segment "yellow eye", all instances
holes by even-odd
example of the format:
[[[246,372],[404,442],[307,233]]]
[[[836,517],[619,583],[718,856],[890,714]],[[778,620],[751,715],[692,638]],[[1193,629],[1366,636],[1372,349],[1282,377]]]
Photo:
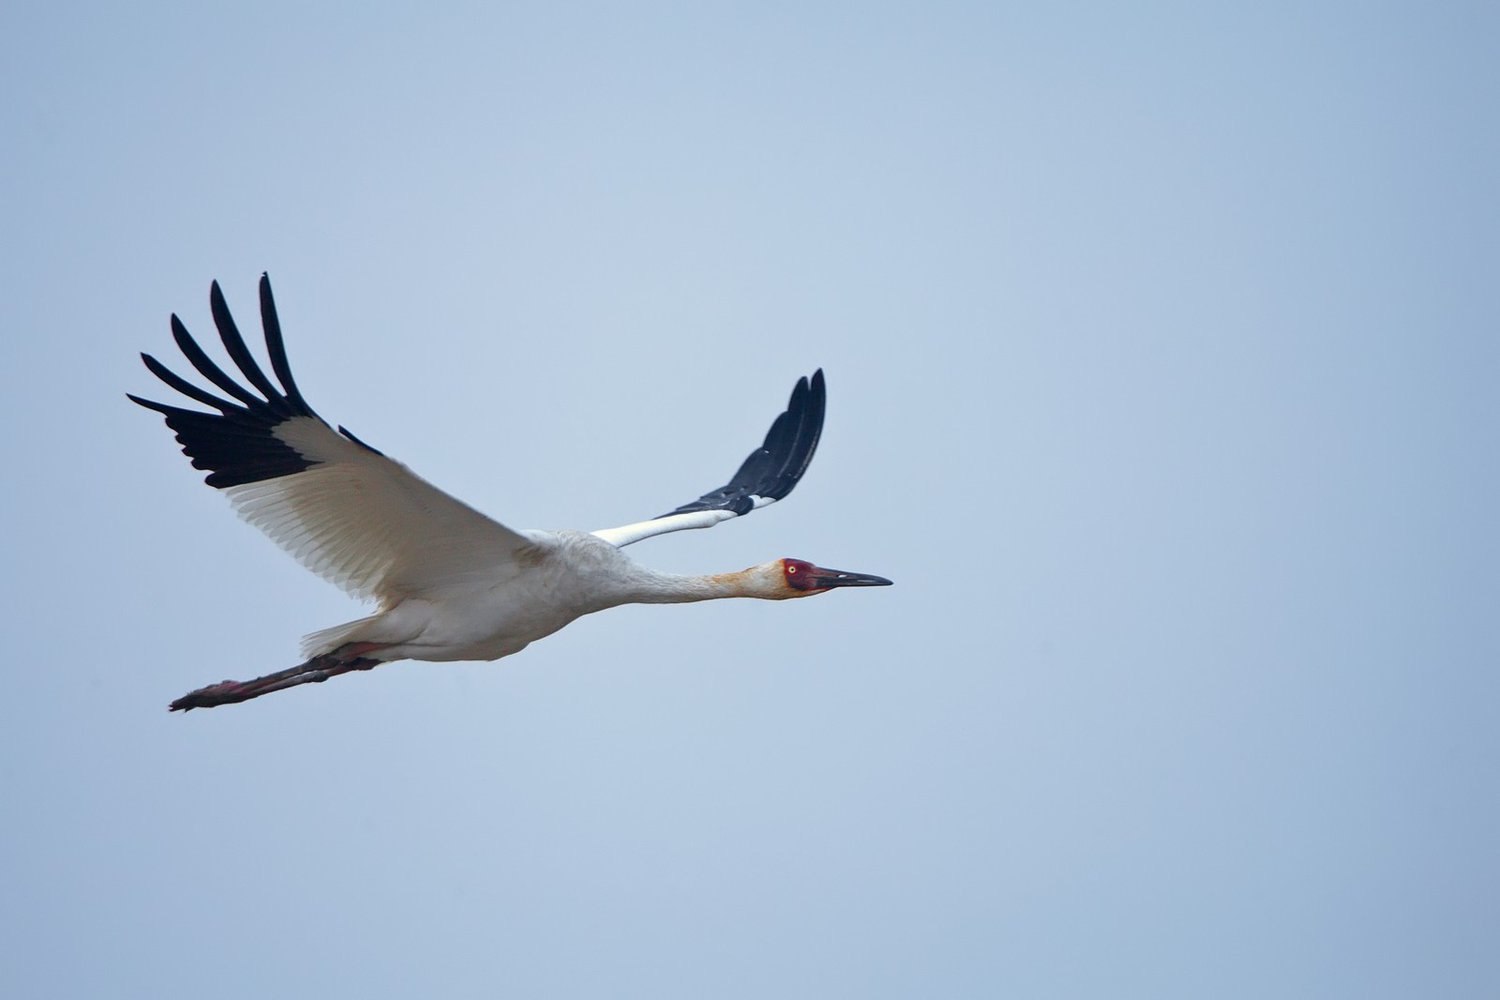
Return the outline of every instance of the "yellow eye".
[[[797,572],[797,566],[790,566],[787,569],[788,574]]]

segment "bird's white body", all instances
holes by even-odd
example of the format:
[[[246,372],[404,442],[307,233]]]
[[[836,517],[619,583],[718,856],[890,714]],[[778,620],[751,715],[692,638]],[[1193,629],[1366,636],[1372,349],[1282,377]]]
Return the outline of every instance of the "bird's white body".
[[[379,645],[383,661],[408,658],[437,661],[492,660],[510,655],[586,614],[627,603],[660,603],[730,596],[795,596],[755,571],[706,578],[668,576],[641,567],[620,550],[624,544],[678,527],[660,527],[658,521],[691,528],[735,515],[725,511],[698,511],[592,533],[509,529],[434,487],[400,463],[336,433],[315,417],[298,416],[277,423],[272,435],[315,465],[295,474],[229,487],[225,490],[238,513],[263,531],[311,570],[357,595],[379,601],[382,610],[372,616],[311,634],[303,643],[304,656],[324,656],[349,643]]]
[[[779,599],[800,596],[782,586],[779,561],[732,573],[700,577],[661,574],[639,565],[614,546],[591,534],[572,530],[554,531],[522,531],[533,546],[524,555],[524,571],[500,573],[495,580],[474,580],[401,600],[379,614],[307,636],[302,653],[310,658],[330,653],[349,643],[379,645],[383,661],[407,658],[432,661],[493,660],[517,653],[529,644],[557,631],[583,615],[630,603],[680,603],[734,596]]]
[[[825,392],[822,371],[798,381],[786,410],[775,420],[763,444],[746,459],[729,484],[658,517],[597,531],[515,531],[466,505],[341,428],[336,431],[310,408],[292,378],[268,281],[263,275],[260,287],[262,321],[275,384],[252,358],[215,283],[209,300],[222,342],[244,381],[229,376],[203,352],[174,314],[171,327],[179,347],[198,372],[230,398],[215,395],[143,355],[147,368],[178,392],[219,412],[210,413],[129,397],[164,416],[196,468],[211,470],[205,481],[226,493],[238,512],[310,569],[353,594],[379,603],[376,614],[311,634],[304,641],[306,664],[247,682],[229,681],[190,693],[171,707],[183,709],[223,704],[395,660],[495,660],[517,652],[584,615],[626,603],[674,603],[733,597],[784,600],[840,587],[889,585],[884,578],[822,569],[800,560],[780,559],[737,572],[702,576],[668,576],[639,566],[620,551],[625,546],[662,533],[707,527],[759,509],[787,495],[800,479],[816,448],[823,422]]]

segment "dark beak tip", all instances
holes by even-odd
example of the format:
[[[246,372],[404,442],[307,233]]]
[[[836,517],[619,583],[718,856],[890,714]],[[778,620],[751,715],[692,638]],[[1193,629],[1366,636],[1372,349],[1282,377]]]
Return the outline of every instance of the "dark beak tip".
[[[832,587],[845,587],[890,586],[894,583],[889,579],[871,574],[847,573],[840,573],[827,584]]]

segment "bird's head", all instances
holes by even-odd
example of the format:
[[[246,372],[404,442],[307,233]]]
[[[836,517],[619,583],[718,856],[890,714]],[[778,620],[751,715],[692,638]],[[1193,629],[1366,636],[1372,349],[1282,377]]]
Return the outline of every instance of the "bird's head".
[[[770,564],[774,572],[779,571],[781,578],[781,596],[786,598],[803,597],[826,592],[840,587],[892,586],[891,580],[878,576],[823,568],[803,560],[791,558],[783,558]]]

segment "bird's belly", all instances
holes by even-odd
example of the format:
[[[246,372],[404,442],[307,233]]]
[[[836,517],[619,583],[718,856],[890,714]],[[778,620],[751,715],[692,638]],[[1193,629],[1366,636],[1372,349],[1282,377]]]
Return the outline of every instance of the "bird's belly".
[[[434,661],[495,660],[518,652],[531,642],[557,631],[581,615],[583,611],[555,604],[507,598],[506,594],[491,592],[463,601],[406,601],[388,614],[394,619],[407,618],[421,625],[386,652],[386,656]]]

